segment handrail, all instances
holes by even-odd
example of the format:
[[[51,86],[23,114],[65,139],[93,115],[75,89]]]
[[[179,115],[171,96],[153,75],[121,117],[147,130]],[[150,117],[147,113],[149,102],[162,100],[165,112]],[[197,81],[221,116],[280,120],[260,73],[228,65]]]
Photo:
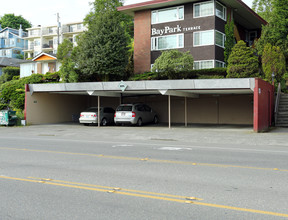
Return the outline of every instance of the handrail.
[[[281,93],[281,85],[279,82],[278,87],[277,94],[275,104],[274,116],[275,124],[277,123],[277,118],[279,105]]]

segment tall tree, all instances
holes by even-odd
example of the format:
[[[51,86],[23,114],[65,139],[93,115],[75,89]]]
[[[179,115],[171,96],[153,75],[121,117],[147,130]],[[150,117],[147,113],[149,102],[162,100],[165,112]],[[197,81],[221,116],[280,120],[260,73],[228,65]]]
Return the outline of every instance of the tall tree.
[[[2,28],[8,27],[16,29],[19,29],[20,25],[22,25],[23,30],[27,30],[26,29],[31,27],[31,23],[27,20],[22,17],[21,15],[19,16],[17,16],[13,14],[5,14],[4,16],[0,18],[0,23]]]
[[[273,5],[273,0],[253,0],[252,9],[257,13],[264,19],[269,22],[271,18],[271,16]]]
[[[268,43],[269,44],[265,45],[262,57],[262,65],[265,76],[265,79],[269,81],[270,83],[272,80],[272,74],[273,72],[278,83],[279,82],[280,82],[284,74],[285,74],[286,68],[285,58],[282,52],[279,47],[275,46],[272,46],[272,45]]]
[[[235,44],[234,29],[234,23],[233,19],[230,18],[230,15],[227,20],[227,24],[225,26],[225,33],[226,37],[225,44],[224,56],[224,60],[227,66],[228,62],[228,59],[230,55]]]
[[[288,58],[288,7],[287,0],[273,0],[273,8],[270,21],[267,26],[263,26],[262,31],[262,33],[260,38],[256,44],[256,47],[260,55],[263,53],[265,45],[269,43],[273,46],[279,46],[282,51],[283,51],[286,58]]]
[[[85,21],[88,26],[88,30],[79,38],[77,52],[75,58],[78,68],[83,72],[83,79],[91,81],[95,81],[102,80],[106,81],[111,80],[118,80],[126,76],[125,72],[128,61],[128,48],[129,38],[124,25],[127,21],[127,16],[117,11],[117,7],[123,4],[118,0],[95,0],[93,4],[93,10],[86,16]]]
[[[228,60],[227,74],[227,78],[239,78],[254,77],[258,75],[259,71],[259,65],[258,58],[253,52],[252,48],[248,47],[247,47],[245,42],[241,40],[234,46]]]
[[[57,59],[61,62],[60,71],[59,69],[60,76],[63,82],[77,82],[79,77],[78,76],[77,69],[76,71],[75,64],[71,56],[73,49],[73,44],[70,40],[66,39],[64,39],[64,40],[58,47],[57,55]]]

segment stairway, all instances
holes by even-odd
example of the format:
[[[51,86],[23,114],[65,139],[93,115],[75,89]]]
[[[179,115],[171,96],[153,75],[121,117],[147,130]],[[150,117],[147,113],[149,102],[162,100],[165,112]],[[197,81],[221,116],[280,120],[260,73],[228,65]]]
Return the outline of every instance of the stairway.
[[[276,125],[278,127],[288,127],[288,94],[281,94],[280,99],[278,110]]]

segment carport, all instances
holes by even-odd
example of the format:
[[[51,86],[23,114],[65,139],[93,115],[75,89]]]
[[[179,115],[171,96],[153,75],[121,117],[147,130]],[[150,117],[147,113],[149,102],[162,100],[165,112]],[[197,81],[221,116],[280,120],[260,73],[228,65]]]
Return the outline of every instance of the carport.
[[[183,124],[187,126],[194,123],[215,124],[249,124],[254,126],[254,131],[259,132],[267,129],[272,123],[273,91],[273,87],[268,83],[256,78],[244,78],[242,79],[211,79],[183,80],[136,81],[71,83],[45,84],[32,84],[26,85],[25,112],[25,119],[28,124],[62,123],[72,121],[72,116],[79,114],[83,106],[87,107],[90,105],[98,106],[111,105],[115,108],[122,103],[146,102],[148,104],[160,114],[160,121],[167,123],[169,128],[174,124]]]

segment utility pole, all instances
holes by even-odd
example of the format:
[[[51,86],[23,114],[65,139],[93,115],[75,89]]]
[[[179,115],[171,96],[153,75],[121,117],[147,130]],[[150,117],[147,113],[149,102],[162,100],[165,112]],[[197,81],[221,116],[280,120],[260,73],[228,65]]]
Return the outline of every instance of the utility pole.
[[[60,20],[59,13],[57,13],[57,43],[59,47],[60,41]]]

